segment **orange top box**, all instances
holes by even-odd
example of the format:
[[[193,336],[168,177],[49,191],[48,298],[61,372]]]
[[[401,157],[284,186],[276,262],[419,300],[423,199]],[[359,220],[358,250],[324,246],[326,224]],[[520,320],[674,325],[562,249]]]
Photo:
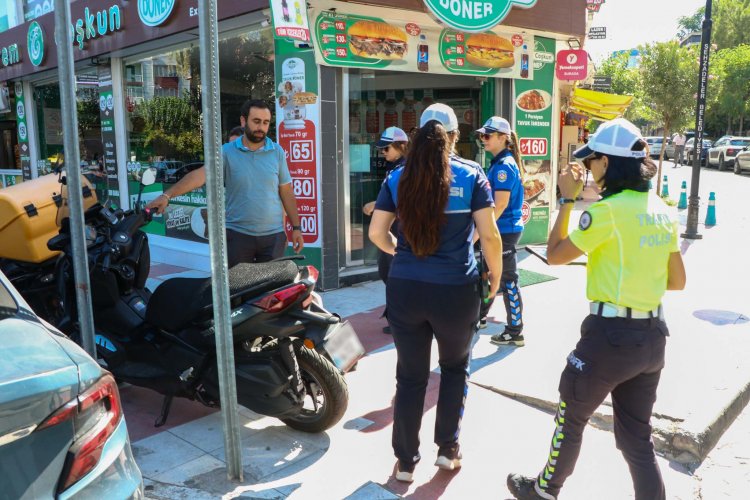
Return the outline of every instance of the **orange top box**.
[[[20,183],[0,190],[0,257],[30,263],[40,263],[57,256],[59,252],[53,252],[47,248],[47,242],[59,233],[59,222],[68,215],[67,188],[59,183],[57,174],[50,174],[38,178]],[[90,181],[81,176],[84,210],[88,209],[98,201]]]

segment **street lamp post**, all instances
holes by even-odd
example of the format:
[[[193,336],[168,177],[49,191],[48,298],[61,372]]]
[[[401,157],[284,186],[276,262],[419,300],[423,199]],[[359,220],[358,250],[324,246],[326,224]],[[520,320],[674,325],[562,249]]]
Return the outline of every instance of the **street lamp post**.
[[[699,211],[699,188],[701,161],[705,123],[704,118],[705,114],[711,40],[712,21],[711,17],[712,7],[712,0],[707,0],[702,28],[700,63],[698,83],[698,97],[697,95],[694,158],[692,168],[691,190],[688,207],[688,216],[686,230],[682,237],[688,239],[699,239],[703,238],[697,231]]]

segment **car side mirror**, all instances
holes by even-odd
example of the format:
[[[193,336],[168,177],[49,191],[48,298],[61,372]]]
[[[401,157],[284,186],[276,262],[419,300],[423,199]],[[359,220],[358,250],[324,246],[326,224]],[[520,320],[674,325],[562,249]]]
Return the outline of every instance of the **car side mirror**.
[[[156,176],[157,172],[155,168],[151,167],[145,170],[142,174],[141,181],[142,186],[148,186],[154,184],[156,180]]]

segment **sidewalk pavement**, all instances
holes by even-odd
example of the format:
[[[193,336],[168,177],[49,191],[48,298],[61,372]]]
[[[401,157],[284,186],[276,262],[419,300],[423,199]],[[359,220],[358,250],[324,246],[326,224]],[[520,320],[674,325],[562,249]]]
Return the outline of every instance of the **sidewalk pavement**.
[[[245,480],[240,484],[226,481],[220,414],[191,402],[177,400],[167,425],[156,430],[151,423],[160,410],[160,399],[151,392],[131,387],[123,388],[124,407],[137,460],[146,479],[148,498],[353,498],[510,498],[504,484],[507,472],[537,473],[545,460],[553,428],[552,413],[557,404],[557,384],[567,356],[577,341],[580,323],[587,312],[584,266],[549,267],[534,256],[522,251],[518,267],[559,278],[524,288],[526,347],[495,347],[488,338],[503,329],[502,300],[493,305],[489,327],[474,338],[471,385],[461,435],[464,468],[455,473],[438,472],[432,465],[437,448],[431,442],[439,377],[435,351],[422,428],[422,457],[411,485],[400,484],[393,477],[394,460],[390,444],[396,351],[389,336],[381,333],[384,286],[376,281],[322,294],[326,307],[352,321],[368,352],[356,372],[348,374],[350,405],[341,423],[324,434],[310,435],[291,430],[276,420],[241,409]],[[750,372],[745,356],[750,350],[747,292],[750,268],[736,265],[744,260],[745,249],[737,235],[747,233],[750,221],[740,207],[750,179],[738,178],[718,199],[736,200],[737,209],[727,201],[714,228],[698,227],[705,239],[681,244],[689,279],[685,292],[668,292],[664,302],[671,334],[655,412],[655,438],[669,498],[689,499],[746,498],[750,487],[750,410],[742,411],[748,399]],[[627,466],[614,445],[609,416],[611,409],[605,402],[586,434],[578,466],[562,492],[561,499],[624,499],[633,497]],[[179,268],[157,263],[149,283],[153,287],[168,276],[185,275]],[[689,179],[689,169],[669,170],[671,196],[677,200],[681,178]],[[703,170],[703,186],[714,186],[722,173]]]

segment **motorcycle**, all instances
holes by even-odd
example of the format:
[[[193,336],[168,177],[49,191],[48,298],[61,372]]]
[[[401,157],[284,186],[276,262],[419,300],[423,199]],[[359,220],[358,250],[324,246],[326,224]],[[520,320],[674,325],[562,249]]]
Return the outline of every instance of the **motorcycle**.
[[[153,293],[145,286],[151,264],[147,235],[141,228],[151,220],[152,214],[141,206],[142,188],[155,182],[155,171],[147,168],[142,177],[134,210],[124,211],[96,203],[85,211],[86,235],[97,353],[101,363],[120,381],[154,390],[165,396],[156,426],[165,424],[174,397],[189,398],[212,408],[220,405],[211,286],[211,278],[174,278],[164,281]],[[337,424],[348,406],[348,389],[343,375],[353,367],[365,352],[352,326],[324,308],[320,296],[313,291],[319,274],[313,266],[299,266],[289,257],[262,264],[239,264],[228,271],[238,404],[258,413],[278,418],[290,427],[307,432],[321,432]],[[77,321],[69,221],[63,218],[59,233],[46,243],[50,251],[61,253],[55,258],[35,265],[5,258],[0,265],[17,288],[41,316],[78,342],[80,338]]]

